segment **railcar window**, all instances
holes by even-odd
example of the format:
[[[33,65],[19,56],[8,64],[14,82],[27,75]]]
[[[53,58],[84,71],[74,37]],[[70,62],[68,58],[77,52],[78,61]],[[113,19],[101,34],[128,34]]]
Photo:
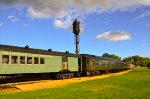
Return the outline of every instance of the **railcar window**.
[[[102,65],[105,66],[105,62],[102,62]]]
[[[112,64],[110,61],[109,63],[110,67]]]
[[[32,57],[27,57],[27,64],[32,64]]]
[[[92,61],[90,62],[91,66],[93,65]]]
[[[20,56],[20,64],[25,64],[25,57],[24,56]]]
[[[95,59],[93,62],[93,66],[97,65]]]
[[[11,64],[17,64],[17,62],[18,56],[12,56],[11,59]]]
[[[107,62],[107,66],[110,66],[110,64],[111,63]]]
[[[40,64],[45,64],[45,62],[44,58],[40,58]]]
[[[38,57],[34,57],[34,64],[38,64],[39,62],[39,58]]]
[[[9,64],[9,55],[2,55],[2,64]]]
[[[99,62],[99,65],[102,65],[102,62]]]
[[[99,65],[99,63],[100,62],[96,61],[96,65]]]
[[[63,56],[62,59],[62,69],[64,70],[68,69],[68,58],[65,56]]]

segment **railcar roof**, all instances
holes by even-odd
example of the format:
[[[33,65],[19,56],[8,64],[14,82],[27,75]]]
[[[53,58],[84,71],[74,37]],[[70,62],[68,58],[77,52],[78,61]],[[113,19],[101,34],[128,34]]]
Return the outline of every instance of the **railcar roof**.
[[[95,59],[104,60],[117,62],[123,62],[120,60],[109,58],[99,56],[87,54],[79,54],[83,57],[94,58]]]
[[[76,54],[70,53],[66,52],[68,51],[64,52],[51,51],[39,49],[30,48],[22,47],[15,46],[5,45],[1,45],[0,43],[0,51],[7,51],[16,52],[29,53],[38,54],[49,55],[64,56],[73,57],[77,57]]]

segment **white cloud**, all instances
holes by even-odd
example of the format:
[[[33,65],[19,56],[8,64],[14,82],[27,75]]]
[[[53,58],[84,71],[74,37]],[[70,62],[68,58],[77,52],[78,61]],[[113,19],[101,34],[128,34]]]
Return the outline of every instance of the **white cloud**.
[[[150,6],[150,0],[109,0],[111,3],[111,9],[114,10],[127,10],[131,8],[135,9],[136,8],[140,6]]]
[[[12,22],[16,22],[20,20],[16,18],[15,18],[10,21]]]
[[[149,6],[150,4],[150,0],[63,0],[63,3],[62,0],[1,0],[0,3],[0,7],[12,6],[13,7],[25,7],[29,10],[27,10],[27,15],[32,18],[63,18],[69,15],[70,13],[70,9],[71,11],[75,9],[76,9],[76,13],[80,14],[87,13],[102,11],[111,10],[118,10],[131,8],[135,8],[138,6]]]
[[[62,29],[72,30],[72,21],[68,20],[63,20],[65,21],[59,20],[55,20],[54,22],[54,26],[58,28],[64,28]]]
[[[150,11],[147,11],[143,13],[135,18],[135,20],[141,19],[145,17],[149,17],[150,15]]]
[[[12,15],[8,16],[8,19],[12,19],[16,17],[14,16],[10,16]]]
[[[60,0],[0,0],[0,7],[14,7],[18,8],[18,7],[27,9],[27,16],[31,18],[50,18],[54,20],[60,20],[62,23],[67,25],[66,21],[68,21],[68,17],[70,17],[71,20],[73,20],[77,17],[80,21],[86,14],[92,13],[96,13],[107,12],[111,11],[122,10],[135,9],[140,6],[150,6],[150,0],[62,0],[64,1]],[[55,22],[54,25],[56,25]],[[12,18],[11,16],[10,18]]]
[[[55,20],[54,22],[54,26],[57,27],[62,27],[63,25],[62,21],[60,20]]]
[[[124,32],[120,31],[121,32],[107,32],[97,35],[96,38],[98,40],[106,39],[110,42],[116,42],[124,40],[130,40],[131,38],[130,34],[128,32]]]
[[[11,16],[11,15],[7,17],[9,21],[10,20],[12,22],[16,22],[20,20],[15,16]]]

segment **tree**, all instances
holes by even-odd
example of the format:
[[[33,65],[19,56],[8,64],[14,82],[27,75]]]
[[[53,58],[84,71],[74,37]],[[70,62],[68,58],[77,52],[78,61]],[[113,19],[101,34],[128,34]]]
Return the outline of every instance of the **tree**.
[[[102,56],[103,57],[111,58],[121,60],[121,57],[118,56],[113,54],[104,53]]]
[[[133,61],[132,57],[127,57],[129,58],[124,58],[123,61],[124,62],[131,64],[132,63],[133,65],[134,59]]]
[[[124,62],[126,62],[134,64],[135,66],[148,67],[150,66],[150,58],[146,57],[142,57],[137,55],[129,57],[123,59]]]

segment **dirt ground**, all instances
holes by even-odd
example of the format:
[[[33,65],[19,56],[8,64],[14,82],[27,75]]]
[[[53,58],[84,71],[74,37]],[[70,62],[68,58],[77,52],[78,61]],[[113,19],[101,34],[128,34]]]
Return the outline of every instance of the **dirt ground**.
[[[46,80],[34,81],[24,82],[20,82],[15,84],[16,89],[14,89],[10,92],[18,92],[25,91],[34,90],[48,88],[53,88],[60,87],[75,83],[87,81],[91,80],[100,79],[112,76],[121,75],[130,71],[129,69],[128,71],[120,72],[118,73],[108,74],[92,77],[86,77],[74,78],[70,79],[58,80]],[[7,91],[3,92],[0,91],[0,94],[2,94],[6,92],[6,93],[10,91],[5,90]]]

